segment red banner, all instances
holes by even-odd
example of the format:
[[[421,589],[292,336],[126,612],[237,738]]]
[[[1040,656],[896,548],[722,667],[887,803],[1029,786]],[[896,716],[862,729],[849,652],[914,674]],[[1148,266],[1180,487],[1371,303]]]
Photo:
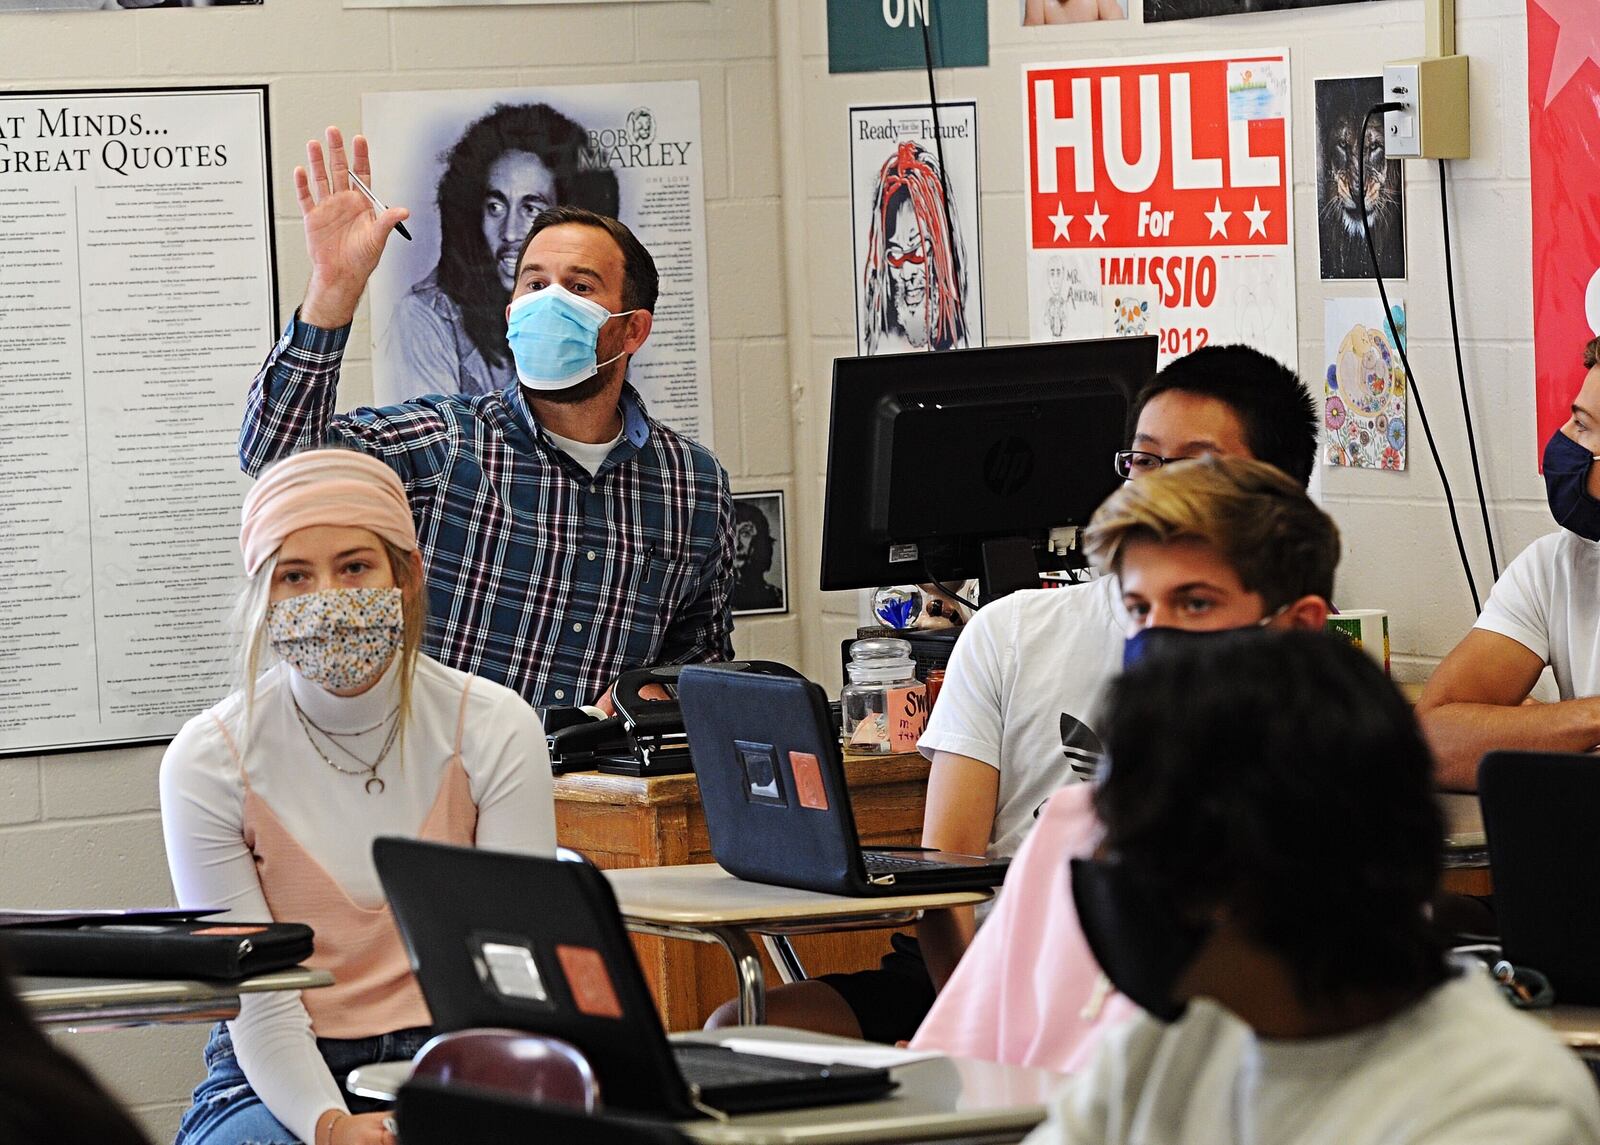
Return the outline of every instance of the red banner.
[[[1529,117],[1531,169],[1533,298],[1537,410],[1538,450],[1570,415],[1570,404],[1584,377],[1581,354],[1584,343],[1600,334],[1600,0],[1529,0],[1527,5],[1529,66]]]

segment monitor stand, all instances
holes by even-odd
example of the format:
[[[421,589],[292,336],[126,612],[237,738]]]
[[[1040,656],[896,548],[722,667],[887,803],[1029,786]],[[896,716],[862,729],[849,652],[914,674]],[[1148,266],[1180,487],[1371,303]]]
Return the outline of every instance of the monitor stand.
[[[983,606],[1021,589],[1040,587],[1039,566],[1031,541],[1024,537],[1002,537],[987,540],[982,543],[982,572],[980,578],[979,605]]]

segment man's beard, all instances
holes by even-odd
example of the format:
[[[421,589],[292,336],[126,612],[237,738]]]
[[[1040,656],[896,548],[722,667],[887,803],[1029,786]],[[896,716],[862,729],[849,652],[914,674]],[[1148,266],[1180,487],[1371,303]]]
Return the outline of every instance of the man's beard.
[[[559,404],[578,404],[592,399],[604,391],[611,381],[611,367],[609,366],[577,384],[562,389],[551,391],[528,389],[528,394],[536,400]],[[620,366],[620,361],[612,366]]]

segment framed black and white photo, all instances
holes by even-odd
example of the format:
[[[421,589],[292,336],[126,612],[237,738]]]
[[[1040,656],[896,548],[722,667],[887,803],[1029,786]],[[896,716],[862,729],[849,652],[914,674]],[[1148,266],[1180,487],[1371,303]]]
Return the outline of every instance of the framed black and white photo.
[[[732,612],[737,616],[787,612],[787,574],[784,493],[779,490],[734,494],[734,583],[732,591]]]

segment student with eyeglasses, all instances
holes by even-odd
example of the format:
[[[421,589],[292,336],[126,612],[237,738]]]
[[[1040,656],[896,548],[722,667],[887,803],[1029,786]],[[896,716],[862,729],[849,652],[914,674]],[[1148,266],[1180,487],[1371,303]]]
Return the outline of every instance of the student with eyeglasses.
[[[1087,584],[1014,593],[976,612],[958,642],[919,750],[932,761],[922,839],[925,847],[998,857],[1014,856],[1044,803],[1057,789],[1085,778],[1102,750],[1090,714],[1103,688],[1121,668],[1125,622],[1114,577]],[[1247,346],[1205,348],[1170,363],[1136,396],[1130,449],[1106,461],[1134,481],[1172,461],[1204,456],[1253,458],[1275,466],[1303,487],[1309,480],[1317,449],[1318,420],[1314,402],[1292,369]],[[974,934],[979,920],[970,908],[925,914],[915,941],[898,935],[878,970],[824,976],[768,992],[769,1022],[892,1043],[913,1035]],[[713,1015],[713,1024],[734,1020],[732,1005]]]

